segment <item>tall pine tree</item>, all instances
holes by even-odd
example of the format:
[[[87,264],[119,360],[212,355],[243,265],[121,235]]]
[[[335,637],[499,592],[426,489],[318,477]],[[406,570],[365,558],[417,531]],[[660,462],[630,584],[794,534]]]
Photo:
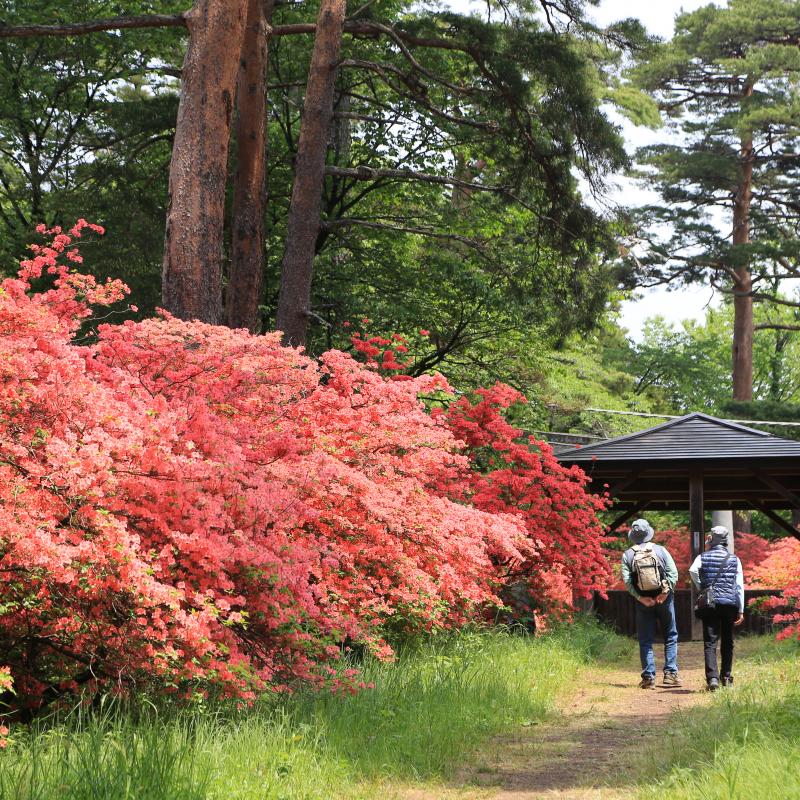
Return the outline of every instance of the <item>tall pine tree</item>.
[[[734,400],[752,400],[753,374],[753,302],[800,305],[775,291],[782,282],[800,277],[800,151],[800,5],[792,0],[731,0],[726,8],[711,5],[677,17],[674,39],[658,47],[634,70],[634,80],[643,88],[652,92],[675,134],[671,142],[639,151],[640,177],[661,195],[662,203],[639,209],[636,242],[626,254],[643,284],[705,282],[732,296],[734,311],[732,372]]]

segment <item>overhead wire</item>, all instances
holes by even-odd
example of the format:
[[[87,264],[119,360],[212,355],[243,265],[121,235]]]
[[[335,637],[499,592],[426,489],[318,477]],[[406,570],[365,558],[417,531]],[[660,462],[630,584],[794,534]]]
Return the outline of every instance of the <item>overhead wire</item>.
[[[590,412],[624,415],[654,418],[671,419],[679,419],[687,415],[656,414],[652,413],[621,410],[603,409],[590,407],[583,410]],[[725,418],[720,418],[724,421],[741,424],[775,425],[785,427],[800,427],[800,422],[796,421],[752,420]]]

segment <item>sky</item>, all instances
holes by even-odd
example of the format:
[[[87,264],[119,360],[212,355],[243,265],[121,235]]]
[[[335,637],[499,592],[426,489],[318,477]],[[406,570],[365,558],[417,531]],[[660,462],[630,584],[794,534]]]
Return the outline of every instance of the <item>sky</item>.
[[[644,321],[649,317],[660,315],[675,325],[684,319],[702,319],[709,304],[715,305],[716,299],[710,289],[703,287],[689,289],[668,290],[663,288],[639,291],[635,298],[622,304],[620,324],[628,330],[632,339],[639,339]],[[634,17],[640,19],[649,32],[664,38],[670,38],[673,33],[673,22],[676,15],[682,11],[691,11],[708,4],[709,0],[659,0],[648,2],[625,0],[601,0],[599,7],[593,10],[591,15],[599,24],[608,24],[619,19]],[[665,134],[638,127],[623,120],[621,124],[627,147],[631,152],[638,147],[657,142]],[[610,197],[621,201],[624,192],[626,204],[647,202],[647,194],[620,178],[616,180],[618,188],[610,193]]]

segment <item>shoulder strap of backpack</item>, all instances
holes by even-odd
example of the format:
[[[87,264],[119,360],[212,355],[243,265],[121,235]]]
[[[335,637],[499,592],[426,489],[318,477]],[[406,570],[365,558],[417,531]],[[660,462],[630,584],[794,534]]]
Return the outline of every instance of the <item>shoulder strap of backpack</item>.
[[[651,542],[652,543],[648,543],[648,550],[651,551],[654,556],[663,569],[666,569],[665,561],[663,557],[663,553],[664,549],[662,545],[657,545]]]

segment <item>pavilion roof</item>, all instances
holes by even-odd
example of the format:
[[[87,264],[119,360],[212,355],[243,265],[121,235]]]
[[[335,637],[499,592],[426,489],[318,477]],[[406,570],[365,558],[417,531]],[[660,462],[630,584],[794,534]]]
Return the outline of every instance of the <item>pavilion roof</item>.
[[[642,431],[583,446],[567,445],[559,449],[557,457],[560,461],[574,463],[606,461],[646,462],[671,461],[729,461],[733,459],[800,459],[800,442],[783,438],[730,421],[721,419],[699,412],[695,412]]]

